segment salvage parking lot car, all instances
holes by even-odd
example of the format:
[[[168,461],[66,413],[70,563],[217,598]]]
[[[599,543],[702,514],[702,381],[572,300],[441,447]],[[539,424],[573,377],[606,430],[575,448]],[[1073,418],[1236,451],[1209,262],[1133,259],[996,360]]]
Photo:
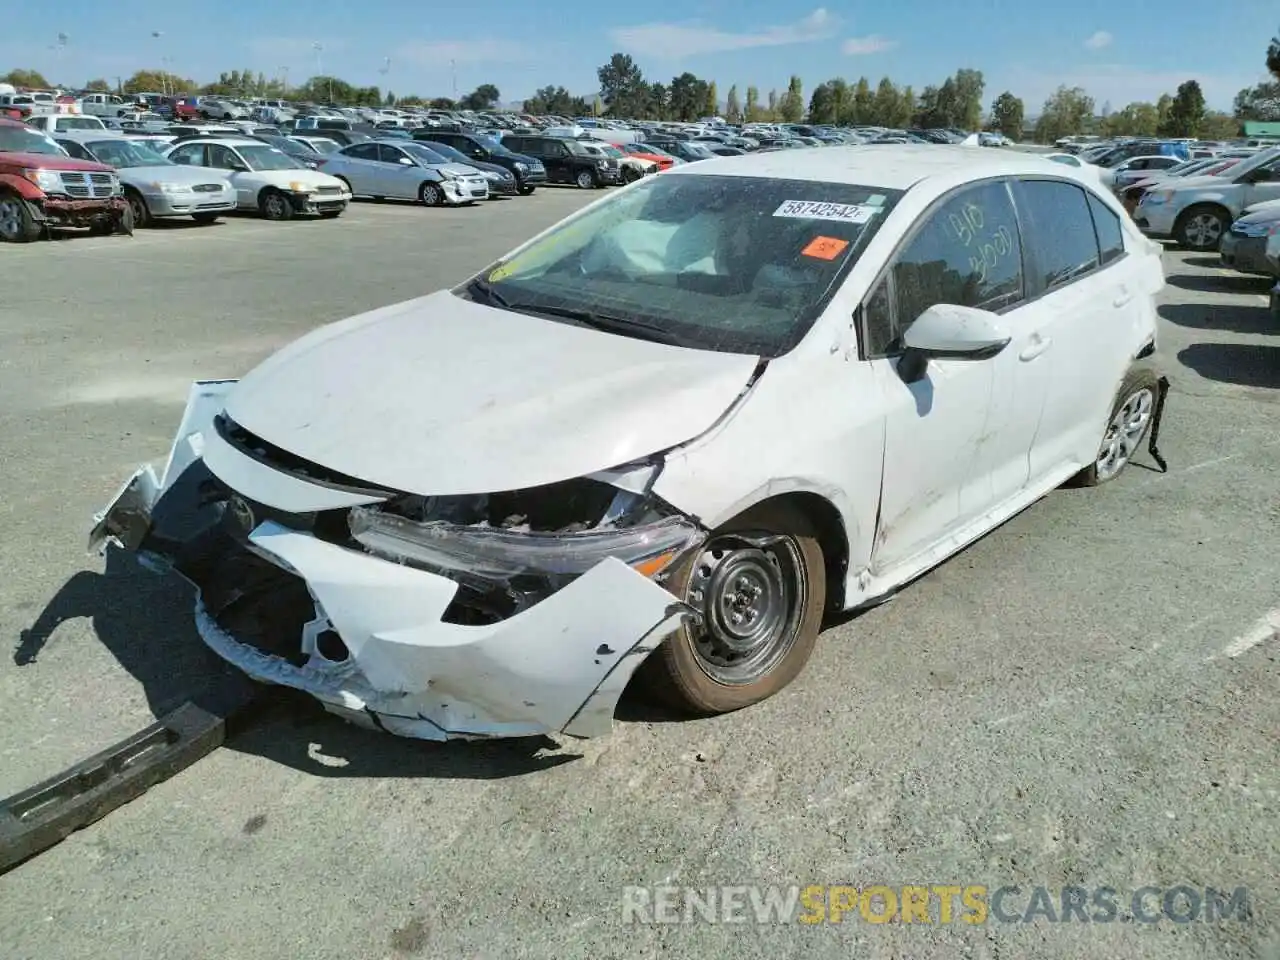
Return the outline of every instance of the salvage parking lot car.
[[[257,210],[268,220],[287,220],[298,214],[316,214],[328,218],[338,217],[346,208],[351,196],[342,182],[323,172],[309,169],[280,150],[250,138],[204,138],[181,141],[170,148],[164,155],[176,164],[216,168],[229,178],[236,191],[239,210]]]
[[[734,710],[772,695],[798,675],[813,649],[824,613],[874,604],[1069,479],[1093,486],[1119,476],[1151,425],[1157,400],[1154,294],[1164,285],[1159,255],[1094,179],[1031,156],[937,146],[768,153],[680,167],[607,196],[528,242],[463,285],[317,329],[238,380],[196,384],[165,467],[139,469],[98,519],[90,543],[121,545],[197,584],[196,626],[213,650],[257,679],[308,691],[339,716],[394,733],[429,739],[563,732],[582,737],[609,731],[618,696],[642,663],[648,687],[696,714]]]
[[[1280,271],[1276,271],[1268,261],[1266,251],[1268,238],[1280,232],[1280,199],[1254,206],[1246,210],[1243,216],[1234,222],[1221,241],[1220,254],[1222,265],[1241,272],[1263,276],[1280,277]]]
[[[144,228],[154,219],[190,216],[199,223],[209,223],[237,208],[236,192],[227,179],[225,171],[176,164],[158,153],[150,144],[139,142],[123,135],[100,131],[96,133],[76,131],[57,135],[55,139],[63,149],[76,158],[107,164],[116,170],[131,208],[135,225]]]
[[[120,182],[114,170],[107,165],[72,158],[48,136],[17,121],[0,119],[0,240],[7,242],[30,242],[40,238],[46,226],[88,227],[96,232],[133,232],[133,220],[130,208],[122,194]]]
[[[488,198],[489,180],[476,168],[453,163],[429,149],[427,145],[406,140],[390,141],[376,140],[347,146],[323,158],[323,170],[340,180],[352,195],[380,198],[414,199],[428,206],[468,204]]]

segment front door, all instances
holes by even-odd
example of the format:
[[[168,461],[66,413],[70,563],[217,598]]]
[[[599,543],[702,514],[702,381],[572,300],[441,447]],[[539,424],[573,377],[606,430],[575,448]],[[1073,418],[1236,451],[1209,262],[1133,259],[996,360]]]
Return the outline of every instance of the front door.
[[[1030,446],[1038,423],[1045,386],[1033,364],[1019,369],[1016,358],[1034,343],[1035,330],[1024,322],[1024,284],[1017,222],[1006,183],[991,181],[957,191],[931,211],[893,259],[890,269],[864,305],[864,345],[873,365],[886,416],[882,493],[871,569],[878,575],[910,561],[943,542],[1026,484]],[[991,360],[931,360],[922,379],[907,384],[899,372],[901,333],[927,308],[937,303],[952,303],[995,311],[1013,339],[1001,354]]]
[[[1251,172],[1248,178],[1252,181],[1245,186],[1243,208],[1251,205],[1280,199],[1280,157]]]

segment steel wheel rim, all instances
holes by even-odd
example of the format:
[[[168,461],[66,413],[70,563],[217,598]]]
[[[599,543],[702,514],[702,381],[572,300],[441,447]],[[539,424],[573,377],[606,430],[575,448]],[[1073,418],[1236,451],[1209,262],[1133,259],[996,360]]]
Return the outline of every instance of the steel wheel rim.
[[[0,199],[0,236],[9,237],[15,237],[19,234],[21,227],[21,211],[18,201],[12,198]]]
[[[1116,476],[1131,459],[1150,423],[1154,407],[1154,396],[1151,389],[1143,388],[1130,395],[1114,414],[1109,422],[1095,465],[1098,479],[1106,480]]]
[[[284,212],[284,198],[274,194],[269,196],[266,201],[266,207],[268,215],[275,218],[279,218],[283,216]]]
[[[793,537],[762,533],[722,535],[707,542],[693,565],[684,599],[700,613],[700,619],[689,626],[695,659],[700,669],[713,681],[734,687],[757,682],[774,670],[796,643],[808,595],[808,584],[802,552]]]
[[[423,202],[427,205],[436,205],[440,202],[441,194],[439,188],[434,185],[428,185],[423,187]]]
[[[1191,218],[1188,222],[1186,233],[1189,239],[1198,246],[1210,246],[1221,237],[1222,229],[1221,219],[1210,213],[1201,213]]]

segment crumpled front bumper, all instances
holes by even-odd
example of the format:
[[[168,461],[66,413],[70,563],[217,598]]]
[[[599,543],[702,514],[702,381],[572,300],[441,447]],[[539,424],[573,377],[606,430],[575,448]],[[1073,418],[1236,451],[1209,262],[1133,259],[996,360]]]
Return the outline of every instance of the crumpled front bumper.
[[[128,202],[122,195],[104,199],[75,199],[52,196],[46,196],[39,203],[39,211],[43,219],[54,225],[73,226],[84,226],[109,220],[119,227],[128,209]]]
[[[562,733],[583,738],[608,733],[619,697],[643,659],[692,612],[665,589],[619,560],[607,559],[532,607],[498,622],[474,627],[443,620],[459,588],[454,581],[430,572],[381,559],[270,520],[256,524],[248,535],[248,548],[258,558],[303,581],[315,610],[296,636],[296,656],[281,655],[233,634],[207,606],[203,583],[171,558],[173,544],[153,529],[153,518],[166,496],[177,496],[184,474],[202,469],[203,438],[233,381],[196,384],[167,463],[160,473],[148,465],[137,472],[96,520],[89,546],[103,551],[108,543],[138,552],[141,559],[157,570],[175,569],[198,588],[194,622],[209,648],[257,680],[306,691],[335,713],[362,725],[418,739],[443,740]],[[334,633],[341,639],[338,656],[321,638]]]

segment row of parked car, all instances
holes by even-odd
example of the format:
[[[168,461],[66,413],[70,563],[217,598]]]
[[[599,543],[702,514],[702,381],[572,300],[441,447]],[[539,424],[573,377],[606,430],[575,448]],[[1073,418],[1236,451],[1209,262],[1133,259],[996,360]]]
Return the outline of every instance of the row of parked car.
[[[304,215],[338,218],[354,197],[408,199],[432,206],[472,204],[495,197],[529,195],[543,184],[566,184],[590,190],[629,182],[674,166],[678,159],[630,144],[626,150],[608,143],[538,135],[508,135],[499,139],[468,132],[421,129],[408,136],[389,136],[382,132],[298,125],[291,134],[274,126],[177,124],[147,132],[109,129],[83,114],[48,114],[22,121],[0,120],[0,239],[16,243],[37,239],[50,226],[78,226],[127,232],[161,218],[190,217],[205,223],[236,210],[254,212],[276,221]]]

